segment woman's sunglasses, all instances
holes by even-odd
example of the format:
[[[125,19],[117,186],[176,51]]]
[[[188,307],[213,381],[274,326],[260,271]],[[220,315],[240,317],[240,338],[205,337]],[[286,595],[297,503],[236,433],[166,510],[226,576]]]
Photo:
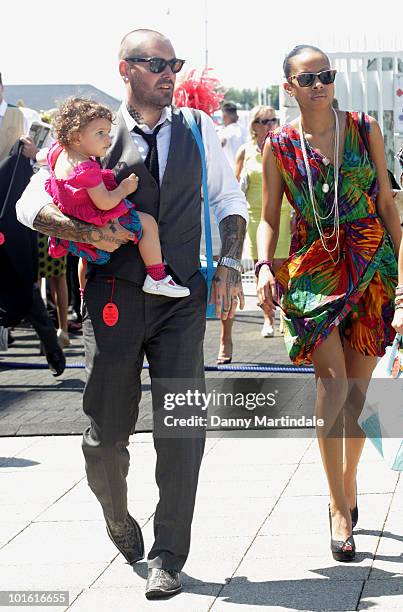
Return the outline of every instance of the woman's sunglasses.
[[[155,73],[162,73],[169,64],[171,71],[175,74],[179,72],[182,68],[185,62],[185,60],[174,58],[170,60],[166,60],[162,58],[156,57],[147,58],[139,57],[128,57],[124,60],[129,61],[135,63],[148,63],[150,72]]]
[[[315,81],[316,77],[318,77],[321,83],[325,85],[333,84],[337,71],[338,70],[324,70],[316,73],[312,72],[307,72],[296,75],[290,76],[288,80],[296,79],[300,87],[307,87],[312,86]]]
[[[269,119],[257,119],[253,121],[253,123],[265,125],[271,124],[277,122],[277,118],[273,118]]]

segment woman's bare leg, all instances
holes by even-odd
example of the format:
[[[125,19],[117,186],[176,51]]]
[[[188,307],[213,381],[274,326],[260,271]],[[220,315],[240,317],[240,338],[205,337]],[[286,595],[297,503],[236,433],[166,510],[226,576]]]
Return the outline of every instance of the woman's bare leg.
[[[225,320],[221,320],[221,330],[219,351],[217,359],[217,363],[220,364],[230,363],[232,356],[233,348],[232,331],[234,320],[229,318]]]
[[[81,298],[86,285],[86,281],[87,261],[82,258],[79,259],[78,268],[78,273],[79,285],[81,294]]]
[[[63,275],[49,278],[49,282],[52,299],[56,307],[58,319],[58,323],[60,330],[61,328],[66,334],[68,330],[68,292],[66,276],[64,273]]]
[[[349,396],[345,406],[344,415],[345,430],[344,453],[344,486],[346,498],[351,510],[356,504],[356,482],[357,468],[365,442],[365,434],[359,426],[357,420],[363,408],[366,393],[377,359],[376,357],[365,356],[359,353],[352,348],[347,340],[344,344],[344,351],[345,355],[347,376],[349,381]]]
[[[345,363],[345,358],[338,328],[335,328],[328,337],[313,353],[312,358],[315,371],[317,386],[317,393],[315,410],[317,418],[323,419],[325,424],[324,428],[317,428],[318,441],[324,468],[326,473],[330,495],[330,506],[332,518],[332,537],[337,540],[346,540],[351,534],[352,528],[350,510],[345,496],[343,472],[343,425],[344,405],[347,398],[348,388]]]

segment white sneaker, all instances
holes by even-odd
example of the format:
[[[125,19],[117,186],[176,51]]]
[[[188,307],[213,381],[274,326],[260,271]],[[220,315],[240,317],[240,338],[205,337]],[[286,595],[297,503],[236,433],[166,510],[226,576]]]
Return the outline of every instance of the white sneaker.
[[[264,338],[273,337],[274,335],[274,330],[272,325],[269,321],[265,321],[262,328],[261,332],[261,336]]]
[[[175,283],[170,275],[159,281],[153,280],[151,276],[147,275],[143,285],[143,291],[150,294],[159,295],[168,297],[179,298],[189,296],[190,292],[188,288]]]

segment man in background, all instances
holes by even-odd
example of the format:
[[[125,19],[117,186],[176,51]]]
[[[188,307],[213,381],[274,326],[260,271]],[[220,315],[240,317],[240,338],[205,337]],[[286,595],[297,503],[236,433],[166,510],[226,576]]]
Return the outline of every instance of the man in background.
[[[27,134],[28,126],[25,121],[23,112],[18,108],[8,104],[4,98],[4,88],[0,72],[0,266],[2,281],[0,297],[0,333],[3,348],[7,348],[7,328],[19,324],[23,318],[28,318],[42,342],[49,367],[54,376],[58,376],[64,371],[65,357],[58,345],[56,331],[48,315],[37,284],[38,270],[36,233],[17,222],[15,205],[28,183],[33,173],[33,165],[38,150],[33,139]]]
[[[224,127],[219,133],[222,147],[225,154],[232,168],[235,169],[235,158],[238,150],[245,142],[246,138],[245,133],[240,123],[235,103],[231,102],[225,102],[222,106],[222,111]]]

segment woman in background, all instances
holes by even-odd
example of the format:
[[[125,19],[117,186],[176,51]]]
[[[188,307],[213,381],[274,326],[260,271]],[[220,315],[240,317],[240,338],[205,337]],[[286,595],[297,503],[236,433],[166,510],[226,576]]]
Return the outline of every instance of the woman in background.
[[[256,106],[250,111],[249,122],[250,139],[238,151],[235,161],[235,174],[244,192],[248,203],[249,221],[247,231],[251,257],[256,264],[257,256],[256,232],[260,221],[262,206],[262,148],[268,133],[279,125],[274,110],[271,106]],[[275,255],[275,268],[279,267],[289,255],[290,243],[290,222],[291,208],[287,200],[284,196],[281,214],[279,239]],[[217,360],[217,364],[227,364],[231,362],[233,349],[232,330],[234,318],[221,321],[221,334],[219,354]],[[274,312],[264,313],[264,322],[261,332],[262,337],[266,338],[274,336]]]

